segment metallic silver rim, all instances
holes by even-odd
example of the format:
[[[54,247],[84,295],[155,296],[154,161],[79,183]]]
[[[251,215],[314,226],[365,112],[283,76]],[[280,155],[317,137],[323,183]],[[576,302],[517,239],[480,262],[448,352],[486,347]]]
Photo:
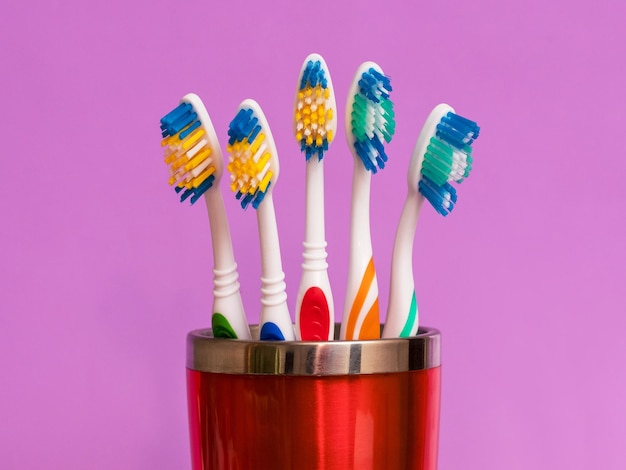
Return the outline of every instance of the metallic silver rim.
[[[233,374],[257,374],[314,376],[390,373],[429,369],[440,365],[440,332],[435,328],[419,327],[418,335],[408,338],[401,338],[355,341],[307,342],[299,341],[278,342],[270,341],[221,339],[213,337],[211,328],[191,331],[187,337],[187,369],[206,372]],[[253,337],[258,337],[258,327],[254,326],[251,329]]]

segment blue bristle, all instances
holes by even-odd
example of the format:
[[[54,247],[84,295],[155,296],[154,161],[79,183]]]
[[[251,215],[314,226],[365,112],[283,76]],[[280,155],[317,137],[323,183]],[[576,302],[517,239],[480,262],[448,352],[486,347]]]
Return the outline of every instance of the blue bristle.
[[[379,165],[380,169],[384,169],[384,164],[388,159],[388,158],[385,152],[384,146],[377,135],[375,135],[370,140],[375,149],[377,150],[378,154],[376,157],[376,159]]]
[[[444,216],[446,216],[453,210],[457,200],[456,190],[449,183],[439,186],[423,174],[418,184],[419,192],[427,199],[437,212]],[[445,207],[444,202],[445,198],[449,198],[449,207]]]
[[[178,191],[178,189],[183,190],[183,192],[180,197],[180,201],[181,203],[185,201],[188,198],[193,195],[194,191],[191,189],[180,188],[176,188]]]
[[[254,194],[246,193],[245,196],[241,193],[238,193],[237,197],[240,201],[240,203],[242,208],[246,209],[249,204],[254,198]]]
[[[187,126],[194,122],[197,118],[197,115],[190,106],[189,110],[183,114],[178,116],[175,120],[169,120],[165,122],[168,131],[170,135],[174,135],[179,132]]]
[[[250,134],[249,135],[248,140],[250,143],[254,141],[261,130],[261,126],[260,125],[256,125],[252,130]],[[259,122],[258,121],[255,117],[255,122]]]
[[[182,116],[192,110],[192,105],[188,103],[180,103],[176,108],[164,116],[160,121],[163,128],[168,127]]]
[[[384,146],[376,134],[373,138],[363,141],[355,141],[354,146],[357,154],[360,158],[367,170],[372,171],[373,174],[377,173],[378,169],[385,169],[385,164],[388,160],[388,157],[385,152]]]
[[[260,191],[256,191],[255,197],[252,203],[254,209],[258,209],[259,206],[265,197],[265,196],[269,190],[270,186],[271,186],[271,182],[269,182],[265,191],[264,192]]]
[[[476,123],[449,111],[441,120],[437,127],[436,136],[457,148],[462,149],[467,145],[471,145],[478,136],[480,129]]]
[[[325,75],[325,71],[321,67],[321,61],[308,61],[308,62],[302,75],[302,78],[300,84],[300,90],[305,89],[307,85],[315,88],[318,84],[323,88],[327,88],[327,79]]]
[[[374,165],[370,156],[373,152],[372,151],[372,145],[371,140],[365,141],[360,141],[356,140],[354,144],[354,147],[358,156],[359,156],[364,165],[367,170],[372,171],[373,174],[377,173],[377,167]]]
[[[160,126],[163,138],[174,135],[195,121],[200,125],[197,119],[197,115],[193,110],[192,104],[187,103],[181,103],[172,111],[163,117],[160,121]]]
[[[392,89],[389,78],[372,67],[368,71],[363,73],[358,83],[361,93],[368,99],[376,103],[380,102],[381,98],[386,99],[390,97],[389,93]]]
[[[207,190],[211,188],[215,179],[215,175],[210,175],[196,188],[186,189],[188,188],[177,186],[174,188],[177,194],[180,194],[180,201],[181,203],[191,197],[190,202],[193,205]]]
[[[194,194],[191,199],[191,204],[194,204],[207,190],[211,188],[215,179],[214,173],[208,177],[194,190]]]
[[[317,155],[319,162],[324,158],[324,152],[328,150],[329,146],[328,140],[325,137],[322,142],[322,146],[319,147],[314,145],[310,146],[306,144],[306,139],[302,139],[300,143],[300,147],[301,151],[305,152],[305,157],[307,162],[313,155]]]
[[[250,133],[258,123],[258,119],[255,117],[250,119],[253,113],[252,109],[241,108],[233,120],[230,122],[228,131],[229,139],[229,144],[231,145],[236,142],[248,137]]]
[[[181,131],[179,136],[180,140],[184,139],[192,132],[197,128],[200,127],[201,123],[199,120],[195,120],[191,125],[182,131]]]

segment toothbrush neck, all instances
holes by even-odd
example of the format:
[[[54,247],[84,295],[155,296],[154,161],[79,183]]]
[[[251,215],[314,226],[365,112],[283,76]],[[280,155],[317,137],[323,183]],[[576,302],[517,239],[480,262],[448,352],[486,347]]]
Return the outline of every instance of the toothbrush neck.
[[[369,171],[359,162],[355,162],[352,186],[352,201],[350,227],[351,248],[351,253],[365,257],[369,259],[372,253],[370,229],[370,190],[371,176]]]
[[[401,276],[412,275],[412,257],[415,233],[419,216],[424,200],[424,198],[415,191],[410,190],[404,205],[396,233],[393,249],[392,262],[392,276]]]
[[[318,160],[316,154],[306,163],[306,197],[305,243],[311,246],[318,247],[326,246],[325,237],[324,198],[324,183],[323,162]]]
[[[261,246],[262,276],[267,279],[272,279],[284,276],[283,272],[282,265],[278,232],[272,196],[270,191],[265,197],[263,201],[259,206],[257,210],[257,217],[259,237]]]
[[[217,271],[230,270],[235,263],[232,244],[229,227],[222,196],[219,186],[208,190],[205,194],[205,198],[209,219],[210,226],[214,260],[214,269]]]

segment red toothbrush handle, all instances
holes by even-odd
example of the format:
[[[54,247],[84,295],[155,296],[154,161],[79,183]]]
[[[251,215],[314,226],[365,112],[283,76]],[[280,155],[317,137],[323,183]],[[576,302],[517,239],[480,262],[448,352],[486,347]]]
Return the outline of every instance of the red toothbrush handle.
[[[327,299],[323,291],[318,287],[310,287],[305,293],[302,300],[300,312],[300,321],[299,326],[301,339],[305,341],[328,341],[328,333],[330,326],[330,313]]]

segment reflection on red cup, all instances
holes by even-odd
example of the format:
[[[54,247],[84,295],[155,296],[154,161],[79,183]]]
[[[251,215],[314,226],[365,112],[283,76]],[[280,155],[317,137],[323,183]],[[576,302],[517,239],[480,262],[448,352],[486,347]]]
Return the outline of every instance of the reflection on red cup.
[[[309,342],[269,342],[214,339],[209,330],[197,330],[188,334],[187,380],[192,463],[193,470],[236,469],[339,469],[394,469],[434,470],[437,466],[440,390],[440,333],[433,328],[420,328],[419,334],[411,338],[358,341]]]

